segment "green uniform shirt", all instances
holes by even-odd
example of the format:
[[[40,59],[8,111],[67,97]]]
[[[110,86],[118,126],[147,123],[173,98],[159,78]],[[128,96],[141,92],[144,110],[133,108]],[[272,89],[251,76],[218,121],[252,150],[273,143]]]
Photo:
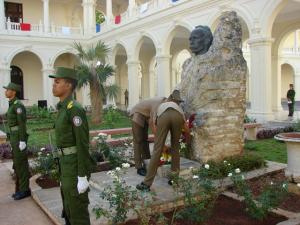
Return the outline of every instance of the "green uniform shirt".
[[[293,103],[294,101],[295,95],[295,91],[291,89],[289,91],[288,89],[287,96],[288,100],[289,98]]]
[[[27,141],[26,122],[26,110],[24,106],[21,101],[16,98],[15,98],[9,101],[9,107],[7,113],[8,126],[11,127],[18,126],[18,129],[20,141]]]
[[[56,119],[55,126],[56,143],[58,148],[64,148],[74,146],[76,146],[77,152],[77,165],[78,167],[77,176],[83,177],[84,176],[89,176],[92,171],[93,166],[93,162],[90,156],[89,151],[89,129],[86,115],[84,110],[81,105],[70,96],[66,98],[63,102],[59,102],[57,106],[58,110],[58,114]]]

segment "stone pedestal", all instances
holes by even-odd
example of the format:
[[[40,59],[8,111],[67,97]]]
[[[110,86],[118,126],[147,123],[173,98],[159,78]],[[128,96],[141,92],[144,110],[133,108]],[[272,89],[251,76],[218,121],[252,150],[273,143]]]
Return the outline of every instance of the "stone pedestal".
[[[246,83],[247,65],[240,47],[242,46],[242,28],[239,20],[235,12],[226,12],[222,16],[215,32],[213,42],[209,50],[205,54],[193,56],[185,62],[183,66],[182,81],[179,86],[182,96],[185,100],[184,109],[189,115],[196,114],[196,119],[192,130],[194,134],[192,141],[193,158],[198,161],[205,162],[209,160],[221,160],[225,157],[239,154],[242,152],[244,143],[243,132],[244,132],[243,123],[246,107]]]
[[[298,132],[294,132],[292,133],[281,133],[275,136],[274,138],[285,142],[287,146],[287,156],[288,160],[287,167],[285,171],[285,174],[288,179],[293,182],[300,183],[300,163],[299,165],[300,159],[300,133]]]

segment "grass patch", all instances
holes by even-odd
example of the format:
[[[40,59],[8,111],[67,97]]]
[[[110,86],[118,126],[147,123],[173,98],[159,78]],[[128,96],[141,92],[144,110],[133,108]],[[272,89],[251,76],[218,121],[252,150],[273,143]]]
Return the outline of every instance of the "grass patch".
[[[245,146],[245,152],[250,152],[258,155],[262,157],[263,159],[282,163],[287,163],[287,154],[286,145],[284,142],[278,141],[273,138],[269,138],[271,139],[266,139],[251,141],[246,141]]]
[[[34,152],[45,146],[50,144],[49,139],[49,132],[53,133],[51,134],[52,139],[52,144],[55,144],[54,125],[55,117],[55,113],[52,118],[42,118],[40,117],[36,119],[27,119],[27,131],[29,135],[28,143],[28,147]],[[91,123],[89,114],[88,117],[87,115],[90,130],[110,129],[117,128],[131,127],[131,122],[129,117],[123,112],[119,111],[113,112],[104,110],[103,122],[99,125],[95,125]],[[3,124],[0,125],[0,130],[5,131]],[[125,136],[127,135],[122,135]]]

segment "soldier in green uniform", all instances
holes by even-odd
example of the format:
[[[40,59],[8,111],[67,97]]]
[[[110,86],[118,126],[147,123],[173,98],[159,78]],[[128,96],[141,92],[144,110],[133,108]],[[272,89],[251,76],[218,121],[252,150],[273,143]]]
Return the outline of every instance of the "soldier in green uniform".
[[[289,112],[288,116],[291,117],[293,117],[294,112],[295,98],[295,91],[293,85],[293,84],[288,85],[290,86],[290,88],[287,93],[288,106]]]
[[[88,190],[89,184],[88,180],[95,165],[89,153],[89,128],[85,111],[79,103],[73,99],[72,95],[77,83],[76,71],[72,69],[62,67],[58,67],[55,75],[50,75],[49,77],[54,79],[52,92],[55,97],[59,97],[60,101],[57,106],[58,112],[55,124],[55,128],[56,144],[58,149],[60,169],[61,170],[60,178],[66,224],[75,225],[90,225],[90,219],[88,209],[89,200],[88,197]]]
[[[13,155],[13,167],[15,171],[16,175],[16,188],[15,192],[12,196],[15,200],[19,200],[27,197],[31,195],[29,184],[29,168],[27,154],[26,149],[28,136],[26,130],[26,111],[24,106],[21,101],[17,99],[16,94],[18,92],[21,90],[21,86],[14,83],[10,83],[2,88],[6,88],[5,94],[9,101],[9,107],[7,112],[7,116],[9,131],[9,138],[12,149]]]

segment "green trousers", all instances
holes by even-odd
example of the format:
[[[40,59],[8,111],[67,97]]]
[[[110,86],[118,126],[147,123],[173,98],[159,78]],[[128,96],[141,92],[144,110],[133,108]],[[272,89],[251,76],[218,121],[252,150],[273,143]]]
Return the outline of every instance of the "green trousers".
[[[146,121],[143,127],[133,121],[132,122],[133,141],[134,149],[134,154],[135,168],[138,169],[143,167],[143,161],[150,158],[150,152],[148,138],[148,124]]]
[[[63,156],[59,158],[61,171],[60,177],[61,183],[61,189],[63,194],[62,198],[65,215],[68,219],[72,225],[90,225],[90,220],[88,208],[89,203],[88,192],[87,190],[85,193],[79,194],[77,188],[77,180],[78,182],[77,173],[78,169],[77,158],[77,154],[73,154],[69,155]]]
[[[149,186],[151,186],[154,180],[159,164],[160,159],[166,139],[168,133],[170,130],[171,138],[171,147],[172,153],[171,151],[172,156],[171,167],[172,172],[176,174],[178,173],[180,168],[179,141],[184,123],[184,121],[181,114],[177,111],[175,109],[169,108],[162,114],[158,117],[157,122],[157,131],[155,137],[153,153],[147,170],[147,174],[144,180],[144,183]]]
[[[13,156],[13,167],[15,171],[16,175],[16,190],[19,191],[28,191],[29,189],[29,167],[27,153],[26,149],[20,152],[19,145],[20,140],[19,136],[18,131],[12,131],[10,134],[10,143],[12,148]]]

